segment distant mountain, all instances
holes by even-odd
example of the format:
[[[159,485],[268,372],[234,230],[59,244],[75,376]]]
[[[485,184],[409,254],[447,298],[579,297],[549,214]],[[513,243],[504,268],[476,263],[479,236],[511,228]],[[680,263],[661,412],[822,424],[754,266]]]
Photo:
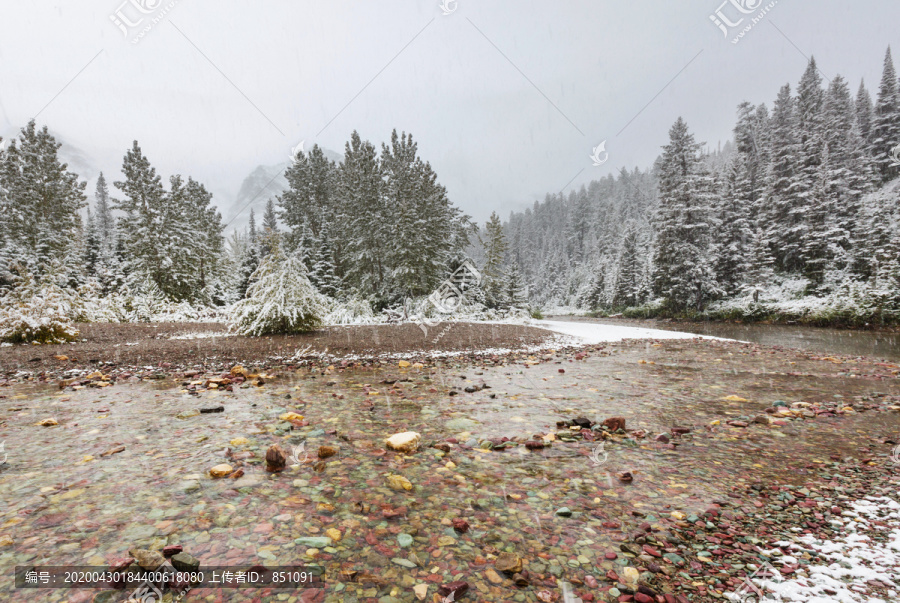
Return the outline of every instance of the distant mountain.
[[[251,208],[255,213],[259,225],[268,199],[274,198],[287,190],[289,186],[284,174],[290,165],[288,161],[278,164],[257,166],[244,180],[230,207],[223,208],[223,218],[226,223],[230,223],[226,229],[229,233],[233,228],[244,229],[248,223]],[[324,155],[329,159],[338,163],[343,162],[343,155],[331,150],[322,148]]]

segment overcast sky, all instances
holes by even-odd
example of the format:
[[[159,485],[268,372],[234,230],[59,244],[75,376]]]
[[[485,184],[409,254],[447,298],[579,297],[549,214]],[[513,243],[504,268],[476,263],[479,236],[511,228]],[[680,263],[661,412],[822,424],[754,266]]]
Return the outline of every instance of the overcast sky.
[[[33,117],[94,157],[97,165],[120,176],[121,157],[135,138],[164,177],[176,172],[204,181],[225,207],[245,176],[258,165],[282,162],[300,141],[341,151],[352,129],[379,145],[394,129],[411,131],[455,203],[480,222],[496,209],[503,217],[567,186],[571,188],[626,167],[648,167],[666,141],[668,128],[681,114],[699,139],[713,146],[729,138],[738,102],[771,102],[782,83],[797,83],[809,55],[814,55],[824,76],[845,75],[855,93],[861,77],[875,94],[885,49],[890,43],[900,64],[900,3],[894,1],[781,0],[735,45],[730,40],[750,19],[729,2],[720,11],[732,22],[745,18],[727,39],[709,18],[722,0],[643,1],[446,1],[447,16],[439,0],[320,1],[146,0],[83,0],[67,3],[0,0],[0,134],[8,136]],[[136,24],[141,6],[147,13],[126,35],[109,17],[115,13]],[[591,149],[605,140],[609,156],[602,166],[592,166]],[[761,0],[733,0],[736,5],[756,7]],[[131,43],[146,25],[153,25],[137,43]]]

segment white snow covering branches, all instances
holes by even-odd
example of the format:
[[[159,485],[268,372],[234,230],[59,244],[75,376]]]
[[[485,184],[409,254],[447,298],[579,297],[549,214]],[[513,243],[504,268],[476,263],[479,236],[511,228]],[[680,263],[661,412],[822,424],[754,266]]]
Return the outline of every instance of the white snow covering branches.
[[[229,323],[232,330],[244,335],[258,336],[279,333],[298,333],[311,331],[321,326],[330,305],[328,298],[318,293],[307,277],[305,268],[301,260],[293,255],[286,257],[280,247],[275,247],[253,274],[246,298],[236,303],[231,309]]]

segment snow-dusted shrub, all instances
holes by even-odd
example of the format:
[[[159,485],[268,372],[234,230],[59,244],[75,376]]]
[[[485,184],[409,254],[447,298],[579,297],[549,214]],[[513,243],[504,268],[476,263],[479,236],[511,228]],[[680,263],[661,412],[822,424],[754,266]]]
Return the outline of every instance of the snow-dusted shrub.
[[[229,318],[229,325],[232,330],[244,335],[259,336],[268,334],[309,332],[321,326],[330,306],[329,300],[317,291],[308,278],[302,261],[294,255],[285,257],[284,252],[277,245],[253,273],[246,297],[232,306]]]
[[[23,342],[60,343],[74,340],[80,335],[73,322],[83,313],[78,296],[72,291],[59,286],[50,278],[38,281],[30,274],[22,277],[17,285],[0,298],[0,341],[17,343]]]
[[[370,303],[366,300],[358,297],[354,297],[344,301],[334,301],[324,319],[324,324],[329,325],[346,325],[377,324],[385,321],[384,316],[379,316],[375,314]]]

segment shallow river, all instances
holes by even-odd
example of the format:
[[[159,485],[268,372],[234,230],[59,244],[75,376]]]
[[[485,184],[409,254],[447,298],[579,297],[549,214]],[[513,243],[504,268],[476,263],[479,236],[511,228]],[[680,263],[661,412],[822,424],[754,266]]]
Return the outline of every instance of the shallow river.
[[[304,369],[267,381],[264,387],[188,394],[179,378],[74,391],[43,385],[18,385],[0,390],[0,436],[8,459],[0,469],[0,599],[10,601],[120,602],[125,593],[17,589],[10,584],[15,565],[105,565],[127,556],[129,549],[179,545],[206,565],[317,565],[323,587],[294,592],[196,590],[190,601],[413,602],[413,587],[427,588],[430,600],[439,584],[465,579],[473,591],[466,600],[534,602],[543,590],[558,594],[557,578],[582,584],[588,575],[601,577],[635,563],[619,547],[645,522],[667,530],[672,512],[701,513],[713,500],[728,500],[735,488],[760,481],[802,484],[842,457],[866,457],[887,463],[890,450],[884,439],[900,432],[900,413],[870,412],[745,428],[713,427],[717,421],[754,417],[777,401],[818,403],[896,400],[900,389],[890,367],[865,361],[809,360],[792,353],[715,340],[618,343],[585,356],[562,353],[505,364],[451,362],[441,367],[401,368],[392,363],[372,369],[338,369],[315,375]],[[556,438],[558,421],[582,416],[598,421],[615,415],[651,435],[690,427],[675,448],[619,435],[605,442],[555,440],[549,449],[531,451],[521,445],[499,452],[479,444],[489,438]],[[520,556],[529,575],[526,587],[489,570],[500,551]],[[407,429],[422,433],[423,448],[410,456],[384,450],[383,438]],[[294,457],[283,474],[265,472],[265,450],[277,442]],[[223,462],[244,469],[244,477],[213,479],[208,470]],[[309,425],[294,426],[280,418],[287,412],[302,413]],[[332,447],[337,453],[320,462],[321,446]],[[223,412],[200,414],[197,409],[221,404]],[[428,445],[449,440],[449,455]],[[483,383],[492,387],[467,394],[463,388]],[[633,483],[616,479],[621,471],[633,472]],[[455,530],[453,519],[464,519],[470,529]],[[52,417],[58,424],[46,428],[38,423]]]
[[[553,320],[587,321],[607,324],[630,325],[700,334],[761,344],[794,348],[818,353],[868,357],[900,362],[900,334],[893,332],[884,332],[810,327],[797,325],[745,324],[722,323],[718,322],[678,323],[655,320],[601,319],[566,316],[553,318]]]

